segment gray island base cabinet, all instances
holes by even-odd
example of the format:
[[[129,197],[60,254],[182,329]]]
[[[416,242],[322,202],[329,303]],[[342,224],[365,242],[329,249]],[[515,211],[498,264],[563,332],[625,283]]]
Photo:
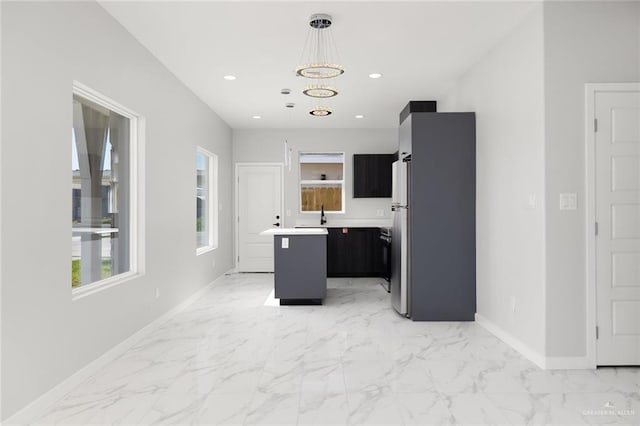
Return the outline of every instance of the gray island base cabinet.
[[[265,231],[274,235],[274,297],[280,300],[280,305],[295,304],[322,304],[322,300],[326,297],[327,287],[327,229],[276,229]]]

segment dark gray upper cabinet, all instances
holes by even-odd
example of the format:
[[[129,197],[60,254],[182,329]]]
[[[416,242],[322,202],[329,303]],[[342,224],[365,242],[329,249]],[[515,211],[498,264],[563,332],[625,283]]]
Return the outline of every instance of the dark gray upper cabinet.
[[[394,154],[354,154],[353,159],[353,198],[387,198],[391,197],[392,191],[392,165],[394,158]]]

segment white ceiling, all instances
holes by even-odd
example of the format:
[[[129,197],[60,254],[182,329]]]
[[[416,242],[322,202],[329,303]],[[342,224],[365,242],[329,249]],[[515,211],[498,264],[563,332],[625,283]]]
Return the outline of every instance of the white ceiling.
[[[386,1],[339,1],[335,2],[271,1],[203,1],[195,2],[173,1],[113,2],[101,1],[102,6],[163,63],[169,70],[234,128],[391,128],[397,126],[399,113],[409,100],[439,100],[456,79],[513,29],[534,6],[534,2]],[[331,14],[333,18],[332,30],[346,73],[332,82],[341,93],[329,103],[335,113],[328,117],[314,117],[307,114],[312,100],[301,93],[307,79],[295,76],[294,70],[301,56],[308,30],[308,16],[318,12]],[[372,72],[383,72],[383,78],[374,80],[367,77]],[[293,92],[287,96],[279,94],[282,88],[290,88]],[[296,109],[285,109],[285,102],[296,102]],[[230,82],[222,78],[229,73],[238,77]],[[364,119],[353,118],[357,114],[365,115]],[[263,119],[252,119],[259,114]]]

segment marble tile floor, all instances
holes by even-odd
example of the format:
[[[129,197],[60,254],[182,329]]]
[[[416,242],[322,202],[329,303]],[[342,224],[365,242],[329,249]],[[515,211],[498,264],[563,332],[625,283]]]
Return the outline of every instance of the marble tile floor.
[[[200,299],[147,335],[133,347],[82,383],[30,424],[47,425],[401,425],[456,424],[640,424],[640,370],[632,368],[607,368],[590,371],[542,371],[476,323],[420,323],[401,318],[390,308],[389,297],[376,279],[329,279],[327,298],[322,306],[270,306],[266,302],[273,287],[273,274],[234,274],[217,281]]]

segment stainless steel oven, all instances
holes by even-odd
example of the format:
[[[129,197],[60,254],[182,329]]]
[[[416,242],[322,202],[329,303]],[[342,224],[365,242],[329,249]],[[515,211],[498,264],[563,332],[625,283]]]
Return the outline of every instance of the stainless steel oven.
[[[382,227],[380,230],[380,237],[382,244],[382,268],[381,275],[387,283],[386,286],[383,282],[383,286],[387,292],[390,292],[389,284],[390,280],[391,270],[391,246],[392,242],[391,237],[391,228],[386,227]]]

